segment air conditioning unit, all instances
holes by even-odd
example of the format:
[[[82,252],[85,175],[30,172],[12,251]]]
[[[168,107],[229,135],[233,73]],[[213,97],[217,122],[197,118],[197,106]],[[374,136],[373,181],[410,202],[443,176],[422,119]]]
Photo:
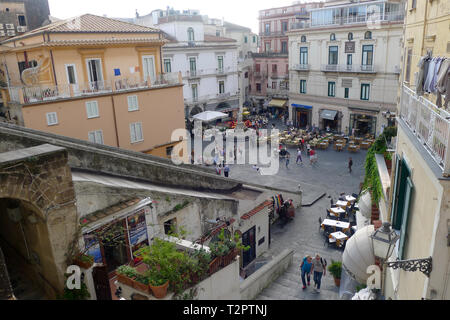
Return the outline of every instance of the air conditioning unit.
[[[10,30],[14,30],[15,28],[14,29],[14,24],[5,24],[6,28],[6,29]]]
[[[17,26],[17,32],[23,33],[27,31],[27,27],[25,26]]]
[[[14,30],[7,30],[7,36],[15,36],[16,34]]]

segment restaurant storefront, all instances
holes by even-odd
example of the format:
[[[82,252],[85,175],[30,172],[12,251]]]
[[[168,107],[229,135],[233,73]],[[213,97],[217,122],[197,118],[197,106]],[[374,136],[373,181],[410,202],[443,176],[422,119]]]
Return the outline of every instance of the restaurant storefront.
[[[83,233],[83,237],[86,249],[88,249],[86,253],[94,257],[94,262],[105,265],[110,278],[115,277],[115,270],[120,266],[126,264],[138,265],[141,261],[139,254],[139,249],[149,245],[149,230],[153,220],[150,206],[151,200],[145,199],[127,208],[122,209],[123,206],[116,206],[118,210],[117,214],[110,216],[103,217],[113,211],[115,207],[110,208],[104,211],[89,215],[88,217],[84,218],[88,223]],[[94,218],[104,217],[97,221]]]
[[[325,130],[329,127],[331,132],[335,132],[337,133],[341,132],[342,121],[340,120],[342,119],[341,112],[334,110],[322,109],[320,110],[319,121],[319,129],[321,130]]]
[[[287,111],[287,100],[279,99],[273,99],[269,102],[268,107],[269,111],[275,119],[283,116]]]
[[[291,104],[292,108],[293,122],[295,127],[303,129],[307,127],[307,126],[311,127],[312,111],[313,107],[311,106],[304,105],[298,104],[292,103],[294,104]]]
[[[351,113],[350,116],[349,130],[350,134],[353,134],[353,128],[354,130],[354,135],[362,137],[368,134],[375,136],[377,128],[377,116],[373,114],[363,113],[365,114],[355,113]]]

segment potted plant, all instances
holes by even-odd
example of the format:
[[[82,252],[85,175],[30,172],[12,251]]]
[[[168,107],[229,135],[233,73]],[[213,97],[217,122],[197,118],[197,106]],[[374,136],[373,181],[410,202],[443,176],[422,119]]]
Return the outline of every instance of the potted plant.
[[[132,267],[125,265],[123,265],[116,269],[117,279],[120,282],[128,286],[133,287],[134,285],[134,279],[138,276],[138,272]]]
[[[155,268],[154,269],[147,271],[147,275],[149,282],[149,286],[153,294],[156,298],[160,299],[164,298],[167,294],[167,292],[169,285],[169,281],[165,275]]]
[[[152,292],[150,286],[149,287],[150,282],[149,278],[147,276],[140,274],[138,274],[133,282],[133,288],[146,293],[149,294]]]
[[[74,260],[74,264],[84,269],[87,269],[91,268],[94,263],[94,257],[91,256],[86,254],[81,254],[77,256],[76,257]]]
[[[385,152],[384,155],[385,160],[387,168],[387,169],[391,169],[392,167],[392,157],[391,153],[387,152]]]
[[[332,260],[332,263],[329,265],[328,270],[333,277],[336,285],[338,287],[340,286],[340,282],[342,269],[342,262]]]

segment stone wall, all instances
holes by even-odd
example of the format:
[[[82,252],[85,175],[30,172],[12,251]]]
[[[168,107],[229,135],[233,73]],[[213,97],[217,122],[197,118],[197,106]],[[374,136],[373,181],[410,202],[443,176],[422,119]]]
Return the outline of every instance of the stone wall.
[[[0,135],[1,139],[0,152],[5,152],[40,145],[46,143],[66,148],[68,152],[69,167],[73,168],[113,174],[129,178],[144,179],[156,184],[201,191],[208,191],[231,192],[241,187],[242,184],[238,181],[223,178],[211,173],[212,171],[189,165],[176,166],[169,160],[164,159],[140,153],[102,145],[93,144],[88,142],[42,132],[0,122]]]

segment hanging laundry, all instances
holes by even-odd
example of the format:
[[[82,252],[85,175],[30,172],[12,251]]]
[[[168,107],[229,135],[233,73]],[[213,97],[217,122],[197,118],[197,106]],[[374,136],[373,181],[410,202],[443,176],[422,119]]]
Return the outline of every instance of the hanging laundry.
[[[430,91],[430,87],[434,74],[434,72],[436,64],[436,58],[433,58],[429,64],[425,82],[424,85],[424,92],[428,93],[432,92]]]
[[[429,55],[428,55],[421,57],[417,66],[418,66],[419,70],[416,79],[416,94],[420,96],[424,95],[424,84],[426,72],[425,71],[425,65],[428,64],[429,59],[430,59]]]
[[[441,64],[443,60],[442,58],[438,57],[436,60],[435,68],[434,69],[432,78],[430,84],[430,92],[432,93],[436,93],[436,86],[438,74]]]
[[[443,108],[447,108],[450,100],[450,78],[449,80],[450,74],[450,59],[447,58],[442,61],[439,72],[437,76],[436,88],[437,94],[437,98],[436,105],[440,108],[445,107]],[[442,95],[445,95],[444,105],[442,107]]]

